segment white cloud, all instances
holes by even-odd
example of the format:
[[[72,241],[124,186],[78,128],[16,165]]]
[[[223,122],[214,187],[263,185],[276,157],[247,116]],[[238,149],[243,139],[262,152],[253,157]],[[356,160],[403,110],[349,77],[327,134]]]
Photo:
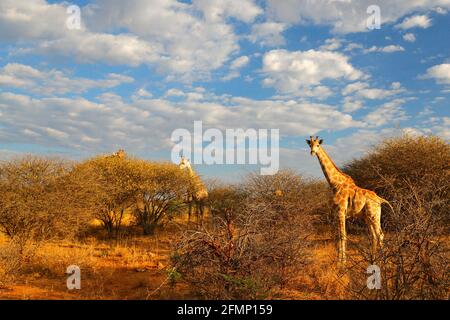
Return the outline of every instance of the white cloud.
[[[439,120],[441,120],[440,123],[435,125],[436,126],[431,127],[431,131],[437,135],[438,135],[442,137],[448,141],[450,140],[450,117],[444,117]]]
[[[106,63],[112,65],[127,65],[136,67],[141,64],[147,63],[149,64],[157,62],[161,57],[162,47],[157,44],[144,41],[133,35],[129,34],[122,34],[116,35],[86,32],[73,32],[62,38],[43,41],[37,44],[37,47],[32,47],[28,49],[20,50],[19,53],[39,53],[47,55],[57,55],[74,57],[78,62],[85,63]]]
[[[361,129],[356,132],[348,136],[341,138],[336,139],[334,146],[335,149],[340,150],[344,149],[350,151],[360,154],[366,151],[373,145],[378,142],[381,138],[380,132],[373,130]]]
[[[282,135],[308,135],[330,128],[336,130],[364,126],[349,115],[341,112],[330,105],[278,100],[256,100],[245,98],[213,95],[208,93],[201,94],[205,99],[198,100],[190,94],[199,92],[185,92],[175,101],[162,98],[136,97],[127,103],[119,96],[112,93],[104,93],[93,102],[82,98],[33,98],[23,95],[4,92],[0,93],[0,134],[4,143],[30,143],[47,146],[57,146],[95,152],[102,152],[121,146],[132,151],[170,150],[170,135],[175,128],[186,128],[191,130],[195,120],[202,120],[205,127],[215,127],[223,130],[231,125],[235,128],[279,128]]]
[[[40,129],[49,135],[50,137],[58,139],[58,140],[67,139],[69,135],[65,132],[63,132],[63,131],[48,127],[41,127]]]
[[[292,24],[296,23],[305,24],[328,25],[332,27],[332,31],[336,33],[345,33],[369,31],[367,28],[367,20],[369,16],[367,13],[367,8],[375,3],[370,0],[362,0],[358,1],[342,0],[333,1],[325,0],[318,0],[314,1],[306,0],[292,0],[286,1],[272,0],[268,0],[268,14],[270,18],[278,22],[288,23]],[[416,12],[427,12],[432,10],[438,6],[443,9],[450,8],[450,2],[447,0],[397,0],[394,2],[390,0],[379,0],[376,4],[380,7],[382,24],[392,23],[397,21],[404,16]]]
[[[265,16],[260,6],[267,2],[256,0],[199,0],[187,1],[165,0],[94,0],[82,9],[82,30],[68,30],[65,26],[67,3],[42,0],[0,0],[0,40],[9,56],[2,61],[11,61],[15,54],[45,55],[43,61],[52,62],[54,58],[70,58],[63,65],[70,65],[75,58],[77,62],[137,67],[145,65],[174,81],[191,81],[208,79],[216,72],[224,80],[239,77],[242,68],[262,56],[262,71],[242,76],[249,81],[262,75],[263,85],[276,89],[278,95],[266,100],[260,100],[214,94],[200,87],[175,85],[160,96],[155,93],[167,90],[166,83],[146,79],[131,90],[130,97],[121,97],[118,93],[106,92],[94,98],[85,99],[77,96],[92,89],[108,89],[133,81],[131,77],[110,73],[91,80],[67,70],[10,63],[0,67],[0,134],[3,143],[32,144],[93,152],[108,152],[120,145],[131,152],[170,149],[170,132],[176,128],[192,128],[193,120],[203,120],[206,127],[279,128],[284,136],[310,135],[325,130],[341,130],[351,128],[378,128],[359,130],[362,139],[351,140],[356,142],[370,140],[387,129],[378,129],[407,118],[405,101],[394,95],[405,91],[398,82],[387,88],[373,88],[367,75],[353,65],[349,57],[337,50],[351,54],[364,52],[363,46],[336,35],[315,50],[301,51],[276,50],[254,53],[239,49],[239,41],[247,40],[262,47],[278,47],[286,44],[283,33],[295,23],[331,26],[334,33],[366,31],[367,7],[371,1],[332,0],[291,0],[285,1],[267,0],[268,6]],[[380,0],[383,26],[397,23],[400,29],[431,26],[430,9],[443,14],[450,6],[449,0],[404,0],[394,1]],[[434,132],[449,138],[449,118],[444,117],[421,127],[408,128],[423,133]],[[448,85],[450,72],[448,63],[429,68],[421,78],[435,79],[437,83]],[[368,110],[367,101],[389,98],[393,99],[355,120],[349,113]],[[331,96],[337,88],[341,90],[341,106],[311,102]],[[393,45],[368,48],[366,52],[404,52],[403,46]],[[305,43],[296,43],[303,48],[316,43],[313,37],[298,35]],[[335,154],[342,159],[359,150],[357,145],[345,148],[348,152]],[[399,31],[404,41],[415,42],[415,34]],[[329,149],[340,150],[345,147],[338,142]],[[438,62],[446,57],[437,55]],[[60,96],[70,93],[70,98]],[[401,19],[412,14],[417,16]],[[424,110],[422,117],[430,110]]]
[[[359,129],[354,133],[348,136],[336,139],[334,144],[326,147],[330,154],[337,163],[342,163],[361,156],[385,139],[405,134],[414,135],[419,135],[434,134],[446,139],[450,139],[450,118],[446,117],[437,119],[439,123],[434,126],[428,127],[414,126],[416,127],[407,127],[402,129],[392,128],[370,129]],[[447,121],[447,127],[444,126]],[[342,152],[344,150],[347,152]]]
[[[425,108],[422,115],[425,120],[421,123],[416,124],[414,127],[406,128],[411,133],[417,135],[436,135],[446,140],[450,140],[450,117],[443,117],[429,116],[433,113]]]
[[[342,95],[348,95],[356,91],[357,91],[368,88],[368,83],[362,82],[353,82],[355,83],[348,84],[342,91]]]
[[[152,93],[151,93],[144,88],[140,88],[136,91],[135,95],[139,97],[147,98],[151,98],[153,96]]]
[[[345,161],[362,156],[374,146],[380,142],[384,139],[394,136],[400,135],[402,132],[399,130],[394,128],[368,129],[364,128],[358,130],[351,135],[336,139],[334,144],[331,149],[332,156],[338,159]],[[344,150],[347,152],[342,152]]]
[[[435,10],[435,12],[439,13],[437,14],[441,14],[443,15],[447,14],[448,10],[445,9],[440,7],[436,7]]]
[[[363,51],[365,53],[377,52],[388,53],[398,52],[405,51],[405,50],[402,46],[398,45],[389,45],[387,46],[381,47],[373,46],[370,48]]]
[[[332,145],[327,139],[324,139],[323,147],[339,168],[349,161],[353,159],[361,157],[375,145],[385,138],[400,134],[398,130],[390,128],[384,128],[380,129],[359,129],[355,132],[347,136],[336,139]],[[323,178],[323,172],[316,157],[311,157],[309,148],[305,143],[304,148],[288,149],[280,148],[280,161],[281,167],[286,167],[298,169],[305,176],[310,176]]]
[[[404,99],[395,99],[386,103],[385,103],[373,111],[369,113],[364,117],[364,122],[368,123],[369,127],[378,127],[394,122],[398,122],[404,120],[408,118],[402,106],[407,101]]]
[[[358,110],[362,108],[363,106],[363,104],[361,100],[356,100],[351,97],[345,97],[344,100],[344,102],[342,110],[345,112],[353,112]]]
[[[427,69],[426,74],[419,77],[419,78],[424,79],[433,79],[439,84],[446,84],[446,85],[450,84],[450,64],[448,63],[443,63],[445,64],[436,65]]]
[[[331,51],[337,50],[337,49],[341,48],[342,44],[342,41],[339,39],[334,38],[330,38],[325,40],[325,44],[319,47],[320,50]]]
[[[389,91],[381,89],[372,88],[370,89],[365,89],[357,92],[357,95],[364,98],[373,100],[374,99],[381,99],[391,94]]]
[[[425,29],[431,26],[432,23],[430,18],[426,15],[417,15],[415,16],[410,17],[403,19],[402,23],[395,25],[397,26],[394,27],[399,28],[404,30],[414,28],[423,28]]]
[[[356,130],[355,132],[347,136],[339,138],[331,145],[325,138],[323,145],[328,154],[332,157],[333,161],[341,168],[344,164],[353,159],[358,158],[364,155],[376,145],[386,138],[390,138],[395,136],[399,136],[405,133],[409,134],[442,133],[437,127],[422,129],[412,127],[403,129],[390,128],[370,129],[365,128]],[[316,157],[311,157],[309,153],[309,147],[291,149],[280,148],[280,161],[281,167],[290,167],[300,171],[303,175],[323,178],[323,173],[318,162]]]
[[[434,98],[432,102],[434,104],[441,102],[439,101],[444,101],[445,99],[444,97],[440,96],[435,98]]]
[[[420,117],[429,117],[433,114],[435,113],[431,108],[430,106],[426,106],[423,110],[419,112],[417,116]]]
[[[356,80],[363,77],[363,73],[355,68],[348,62],[348,58],[342,54],[336,52],[311,50],[305,51],[296,51],[292,52],[285,50],[273,50],[266,53],[263,57],[263,66],[262,70],[266,77],[263,82],[264,85],[276,88],[280,93],[289,94],[304,95],[310,90],[319,89],[323,91],[324,86],[321,86],[321,81],[331,79]]]
[[[358,49],[363,49],[363,45],[355,43],[350,43],[344,48],[344,52],[352,51]]]
[[[238,69],[242,68],[248,64],[250,60],[248,56],[241,56],[232,61],[231,65],[230,63],[230,68],[233,69]]]
[[[174,88],[170,88],[172,89],[167,90],[165,96],[169,97],[172,96],[184,96],[185,94],[182,90]]]
[[[235,1],[197,1],[191,4],[179,2],[175,0],[154,0],[150,1],[138,0],[123,1],[115,0],[108,1],[98,0],[82,8],[82,16],[83,26],[81,30],[68,30],[65,25],[67,15],[64,4],[49,4],[42,0],[7,0],[0,3],[0,27],[2,31],[0,40],[10,41],[16,47],[14,53],[54,55],[76,58],[77,62],[138,66],[144,64],[150,65],[160,72],[180,81],[190,81],[198,79],[207,79],[212,71],[224,65],[232,54],[239,49],[238,40],[227,17],[249,22],[261,13],[261,9],[249,0],[244,1],[237,6]],[[246,10],[237,10],[243,4]],[[17,43],[18,39],[23,41],[21,46]],[[24,43],[27,48],[21,48]]]
[[[344,32],[364,31],[367,17],[366,9],[370,2],[365,0],[356,2],[320,0],[316,1],[302,0],[278,1],[268,0],[265,18],[266,22],[253,24],[249,35],[235,35],[233,22],[237,20],[247,23],[253,23],[257,17],[264,13],[262,8],[253,0],[234,1],[230,0],[195,0],[190,3],[173,0],[96,0],[82,8],[82,30],[70,30],[65,27],[67,16],[66,9],[67,3],[49,3],[44,0],[5,0],[0,3],[0,39],[12,45],[12,53],[54,55],[73,58],[82,63],[102,63],[114,65],[127,65],[135,67],[143,64],[148,65],[172,80],[191,82],[197,80],[206,80],[211,77],[211,73],[228,63],[231,56],[239,51],[239,40],[245,38],[265,46],[282,46],[285,42],[282,33],[293,23],[310,23],[332,25],[336,32]],[[450,6],[447,0],[417,0],[412,5],[409,1],[401,0],[394,5],[384,0],[379,4],[383,8],[382,15],[383,23],[395,21],[406,14],[440,8],[444,10]],[[341,45],[337,39],[330,39],[321,50],[335,50]],[[388,47],[379,50],[386,52],[401,50],[398,46]]]
[[[257,6],[253,0],[242,0],[238,1],[230,0],[194,0],[193,3],[195,7],[200,8],[203,12],[207,20],[217,21],[228,17],[232,17],[245,22],[248,23],[252,22],[257,16],[263,13],[263,10],[258,6]]]
[[[396,90],[401,88],[401,83],[399,82],[393,82],[391,85],[392,89]]]
[[[368,83],[364,82],[357,82],[347,85],[342,91],[342,95],[347,96],[351,94],[361,99],[369,99],[371,100],[382,99],[404,92],[404,90],[399,82],[393,82],[391,85],[391,89],[370,88]]]
[[[248,64],[250,60],[248,56],[241,56],[232,61],[230,65],[230,70],[231,70],[226,76],[222,77],[222,81],[227,81],[231,80],[240,76],[239,68],[240,69],[244,67]]]
[[[112,88],[120,85],[124,83],[129,83],[135,80],[130,77],[111,73],[104,79],[71,78],[64,72],[54,69],[47,71],[38,70],[30,66],[16,63],[9,63],[0,69],[0,85],[7,87],[11,87],[27,89],[39,94],[50,95],[59,95],[69,93],[82,93],[94,88]]]
[[[251,33],[249,37],[249,40],[254,43],[258,43],[262,46],[267,46],[274,47],[281,46],[285,44],[285,40],[282,34],[287,28],[287,24],[274,22],[263,22],[265,23],[255,24],[252,26]]]
[[[21,151],[5,149],[0,149],[0,161],[8,161],[16,158],[22,156],[27,153]]]
[[[406,41],[411,42],[415,42],[416,40],[416,38],[414,34],[412,33],[407,33],[403,35],[403,39]]]
[[[238,38],[234,33],[232,25],[227,22],[225,18],[230,17],[249,22],[261,11],[251,0],[242,1],[245,10],[239,11],[234,1],[195,1],[191,4],[179,2],[174,0],[134,0],[130,1],[112,0],[97,0],[98,6],[92,9],[87,18],[87,25],[97,32],[107,32],[118,29],[125,29],[157,50],[157,60],[149,59],[150,63],[162,74],[170,73],[169,79],[175,79],[179,81],[189,81],[208,78],[211,71],[218,69],[227,62],[231,54],[238,50]]]
[[[240,76],[240,72],[234,70],[230,72],[221,78],[222,81],[228,81],[239,77]]]
[[[0,3],[0,31],[0,40],[7,41],[33,40],[44,39],[50,39],[63,36],[69,31],[65,26],[67,16],[66,11],[66,7],[62,4],[47,5],[46,1],[38,0],[32,0],[28,1],[20,0],[2,0]]]

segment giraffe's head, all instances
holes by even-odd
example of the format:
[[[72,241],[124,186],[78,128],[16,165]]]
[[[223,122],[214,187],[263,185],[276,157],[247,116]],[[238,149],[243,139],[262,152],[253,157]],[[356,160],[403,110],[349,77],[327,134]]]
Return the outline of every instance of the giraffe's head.
[[[126,157],[126,153],[123,149],[119,149],[115,154],[118,158],[122,159]]]
[[[183,170],[189,168],[191,168],[191,165],[188,159],[184,157],[181,157],[181,162],[180,160],[179,168]]]
[[[310,152],[313,157],[317,152],[321,146],[322,142],[323,144],[323,139],[319,139],[319,138],[320,137],[316,136],[315,140],[313,136],[310,136],[310,139],[307,139],[306,141],[309,146],[310,146],[311,150]]]

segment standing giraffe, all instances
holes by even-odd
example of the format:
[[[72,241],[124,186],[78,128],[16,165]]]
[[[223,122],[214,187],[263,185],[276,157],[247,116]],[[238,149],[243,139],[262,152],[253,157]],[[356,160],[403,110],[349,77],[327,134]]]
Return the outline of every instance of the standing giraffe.
[[[338,248],[339,254],[339,261],[344,264],[346,260],[346,243],[347,239],[345,223],[347,218],[362,215],[368,227],[372,242],[372,255],[375,255],[377,246],[382,247],[382,243],[384,235],[381,226],[381,204],[386,203],[393,209],[388,201],[378,196],[375,192],[358,187],[352,178],[340,171],[325,151],[321,145],[323,141],[316,136],[315,140],[311,135],[310,140],[305,140],[311,149],[311,156],[317,155],[319,161],[323,172],[333,192],[333,202],[337,209],[339,221],[339,244]]]
[[[123,149],[119,149],[114,155],[119,158],[122,159],[126,158],[126,153]]]
[[[202,217],[204,212],[205,204],[208,197],[208,192],[205,186],[198,175],[194,172],[188,159],[182,156],[179,166],[180,170],[187,170],[191,179],[193,183],[193,190],[190,191],[187,197],[187,202],[189,206],[188,217],[189,221],[191,216],[192,210],[192,206],[194,203],[194,210],[198,217]]]
[[[107,158],[114,158],[125,159],[127,155],[126,156],[126,152],[122,149],[119,149],[119,150],[112,154],[106,155],[104,156]]]

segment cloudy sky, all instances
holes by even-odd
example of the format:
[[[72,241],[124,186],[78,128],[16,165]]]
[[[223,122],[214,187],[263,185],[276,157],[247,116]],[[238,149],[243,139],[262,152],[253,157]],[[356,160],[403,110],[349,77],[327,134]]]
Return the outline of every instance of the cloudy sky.
[[[328,0],[194,0],[190,1],[160,0],[100,0],[67,2],[38,0],[0,0],[0,157],[23,153],[56,154],[78,159],[123,148],[131,154],[150,159],[169,160],[172,144],[170,137],[173,130],[179,128],[193,129],[193,121],[202,120],[205,128],[280,128],[280,159],[282,167],[291,167],[309,175],[320,176],[320,166],[306,151],[305,136],[320,135],[338,164],[359,156],[380,139],[407,131],[413,134],[434,134],[450,139],[450,40],[450,0],[380,0],[376,1]],[[204,176],[232,179],[253,168],[245,166],[196,166]],[[367,8],[375,2],[380,7],[381,29],[369,30]],[[81,28],[73,28],[70,5],[80,6]]]

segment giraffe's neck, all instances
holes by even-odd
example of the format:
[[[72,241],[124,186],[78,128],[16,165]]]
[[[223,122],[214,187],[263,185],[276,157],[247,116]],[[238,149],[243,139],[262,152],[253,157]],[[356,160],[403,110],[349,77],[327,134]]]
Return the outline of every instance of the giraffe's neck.
[[[349,178],[339,170],[332,160],[321,146],[316,154],[320,163],[323,172],[328,182],[332,188],[336,188]]]
[[[194,182],[194,190],[193,194],[194,198],[198,200],[205,199],[208,195],[207,189],[201,180],[199,176],[195,173],[191,166],[187,167],[189,175]]]
[[[190,176],[192,177],[196,176],[196,175],[191,166],[187,166],[187,169]]]
[[[205,189],[205,187],[202,182],[200,178],[194,171],[192,168],[193,167],[189,167],[191,166],[187,167],[189,175],[193,180],[195,183],[196,189],[201,190]]]

